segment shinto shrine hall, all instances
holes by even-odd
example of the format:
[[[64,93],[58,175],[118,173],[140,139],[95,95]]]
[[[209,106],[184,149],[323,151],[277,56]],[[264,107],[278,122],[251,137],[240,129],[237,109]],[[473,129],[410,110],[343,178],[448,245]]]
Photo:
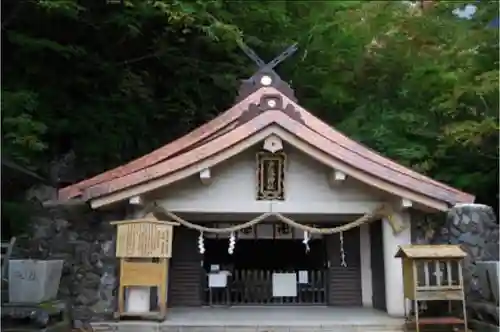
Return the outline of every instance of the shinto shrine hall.
[[[403,317],[402,271],[400,259],[394,257],[400,245],[411,244],[412,211],[443,212],[460,203],[473,203],[473,196],[431,179],[384,157],[347,137],[319,119],[298,104],[293,89],[268,66],[261,65],[261,69],[250,79],[243,82],[235,104],[219,116],[184,136],[148,154],[126,164],[60,190],[60,200],[84,200],[94,209],[104,210],[126,205],[135,207],[131,219],[151,215],[161,221],[175,222],[168,272],[167,306],[173,320],[176,310],[200,313],[202,307],[215,307],[227,317],[236,308],[249,306],[274,310],[283,307],[304,308],[302,319],[316,315],[317,310],[356,310],[360,313],[355,320],[362,320],[362,312],[378,312],[388,317]],[[204,316],[188,316],[193,320]],[[347,319],[341,314],[337,319]]]

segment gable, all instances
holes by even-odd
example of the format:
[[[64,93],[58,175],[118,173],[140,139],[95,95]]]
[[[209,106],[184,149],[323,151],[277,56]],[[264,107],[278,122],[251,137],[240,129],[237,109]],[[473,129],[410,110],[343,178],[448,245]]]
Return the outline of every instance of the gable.
[[[257,193],[256,153],[260,150],[260,146],[255,146],[211,168],[211,184],[203,184],[198,176],[194,175],[165,188],[151,193],[146,196],[146,201],[153,200],[167,209],[174,212],[223,213],[260,213],[269,212],[271,204],[273,211],[290,214],[364,214],[370,212],[387,199],[388,195],[349,177],[339,185],[332,185],[329,179],[331,169],[287,144],[284,149],[286,156],[285,178],[284,185],[285,199],[281,201],[264,201],[256,199]]]

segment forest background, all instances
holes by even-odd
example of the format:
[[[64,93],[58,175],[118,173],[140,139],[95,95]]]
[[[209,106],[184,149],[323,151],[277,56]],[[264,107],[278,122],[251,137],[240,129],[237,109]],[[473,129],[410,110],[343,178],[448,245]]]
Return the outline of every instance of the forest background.
[[[2,123],[2,157],[39,174],[55,185],[60,186],[91,176],[147,153],[179,137],[232,106],[241,80],[250,76],[257,68],[238,46],[243,40],[267,62],[293,43],[297,42],[300,51],[277,68],[281,77],[291,83],[301,105],[341,131],[384,155],[427,175],[476,195],[478,202],[498,208],[499,94],[499,29],[488,25],[498,14],[498,1],[480,1],[472,19],[459,19],[456,14],[467,2],[439,1],[425,10],[402,1],[246,1],[60,0],[4,0],[2,4],[2,68],[1,101]],[[2,219],[10,222],[11,232],[21,231],[29,214],[24,197],[24,188],[17,175],[8,182],[4,171],[2,178]]]

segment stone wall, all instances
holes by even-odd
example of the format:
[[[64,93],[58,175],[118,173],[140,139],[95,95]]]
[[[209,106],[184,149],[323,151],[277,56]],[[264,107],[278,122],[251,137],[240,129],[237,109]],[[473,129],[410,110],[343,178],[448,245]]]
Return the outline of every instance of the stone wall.
[[[456,207],[450,210],[447,219],[447,235],[451,244],[459,244],[468,254],[464,263],[464,278],[468,289],[469,300],[476,300],[481,298],[483,292],[478,281],[478,276],[475,263],[479,261],[499,261],[499,227],[497,223],[493,209],[487,206],[476,204],[471,204]]]
[[[115,309],[116,276],[117,264],[114,255],[114,229],[108,221],[122,219],[123,214],[119,212],[113,213],[98,213],[85,206],[66,208],[43,208],[36,202],[44,197],[32,197],[33,204],[38,204],[38,208],[33,216],[29,233],[19,238],[13,253],[13,258],[54,259],[64,259],[64,267],[58,297],[67,301],[72,308],[71,312],[73,319],[83,321],[109,319]],[[51,194],[50,189],[44,188],[46,194]]]
[[[498,313],[495,319],[483,314],[478,316],[479,311],[472,308],[474,304],[491,301],[488,295],[491,291],[488,285],[479,282],[479,272],[476,263],[482,261],[499,261],[499,228],[494,211],[491,207],[478,204],[468,204],[455,206],[446,214],[432,215],[416,212],[412,213],[412,242],[419,244],[458,244],[468,253],[464,261],[464,278],[469,318],[487,323],[498,324]],[[428,310],[442,310],[438,307]]]
[[[412,215],[412,239],[413,243],[422,244],[459,244],[468,254],[464,263],[464,279],[467,287],[466,289],[468,297],[476,298],[480,297],[481,290],[480,289],[475,268],[475,262],[480,261],[499,261],[499,228],[494,211],[491,207],[478,204],[467,204],[465,205],[459,205],[453,208],[445,215],[428,215],[423,213],[415,212]]]

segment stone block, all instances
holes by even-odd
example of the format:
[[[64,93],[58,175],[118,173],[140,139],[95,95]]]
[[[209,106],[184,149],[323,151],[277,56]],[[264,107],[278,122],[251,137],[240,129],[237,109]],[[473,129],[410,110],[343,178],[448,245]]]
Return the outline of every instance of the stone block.
[[[93,323],[91,324],[92,330],[90,331],[95,332],[113,332],[118,331],[118,326],[115,324],[97,323]]]
[[[21,303],[38,303],[50,301],[56,298],[62,273],[63,264],[63,260],[9,260],[9,301]]]
[[[353,327],[343,326],[322,326],[320,330],[318,331],[325,332],[358,332],[358,330],[357,329]],[[363,328],[363,332],[368,332],[368,331]]]
[[[481,291],[481,295],[483,295],[487,301],[491,301],[497,305],[499,305],[499,300],[500,266],[500,262],[492,261],[483,261],[479,262],[476,262],[476,274],[478,278],[479,286]]]
[[[224,332],[255,332],[259,330],[254,326],[226,326],[224,330]]]
[[[140,322],[136,322],[125,324],[123,321],[122,323],[117,325],[118,327],[119,328],[115,331],[118,332],[158,332],[160,331],[160,327],[158,323]]]
[[[320,326],[316,325],[317,326],[298,326],[290,327],[289,332],[322,332],[323,330],[324,329]]]
[[[225,331],[225,327],[223,326],[183,326],[179,328],[179,332],[223,332]]]
[[[256,332],[289,332],[290,328],[286,326],[258,326]]]
[[[181,327],[173,326],[160,326],[159,332],[184,332]]]

